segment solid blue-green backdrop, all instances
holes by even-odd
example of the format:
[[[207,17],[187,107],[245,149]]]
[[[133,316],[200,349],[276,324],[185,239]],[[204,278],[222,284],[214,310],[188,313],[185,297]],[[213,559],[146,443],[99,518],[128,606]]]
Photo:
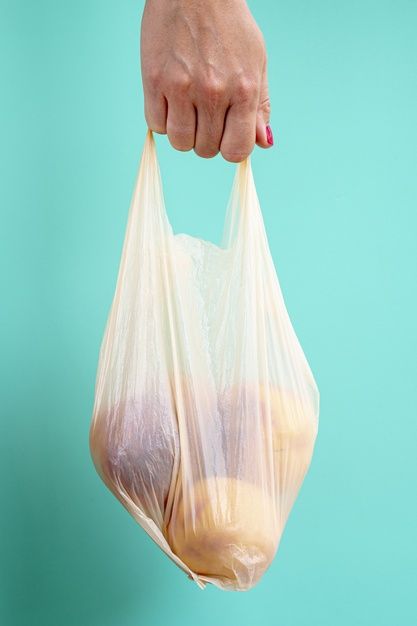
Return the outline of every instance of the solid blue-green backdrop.
[[[227,593],[208,586],[203,592],[166,558],[101,483],[89,458],[88,439],[98,352],[114,289],[130,198],[145,134],[139,64],[140,0],[79,0],[0,0],[1,354],[1,550],[0,623],[5,626],[203,626],[222,625],[414,626],[417,622],[415,603],[417,549],[416,458],[417,160],[416,1],[410,0],[251,2],[251,8],[265,36],[268,50],[273,129],[278,144],[269,151],[254,149],[252,164],[270,243],[289,312],[321,391],[320,429],[314,459],[288,523],[276,560],[257,587],[246,593]],[[235,166],[217,157],[209,161],[171,149],[166,137],[156,137],[168,210],[174,229],[218,242]]]

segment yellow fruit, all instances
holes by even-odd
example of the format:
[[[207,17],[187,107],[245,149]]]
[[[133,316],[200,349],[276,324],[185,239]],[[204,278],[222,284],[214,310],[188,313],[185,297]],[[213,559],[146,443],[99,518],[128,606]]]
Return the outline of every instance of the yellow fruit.
[[[167,531],[169,542],[174,552],[196,573],[221,579],[234,584],[240,589],[245,589],[254,585],[269,566],[274,556],[280,534],[272,498],[256,486],[247,482],[231,478],[221,477],[211,477],[196,484],[182,487],[179,500],[175,503]]]
[[[308,397],[296,397],[293,393],[279,391],[275,389],[260,389],[264,398],[269,397],[265,404],[271,408],[265,410],[264,415],[265,441],[267,446],[271,438],[269,434],[268,421],[272,427],[272,441],[274,465],[275,491],[282,526],[284,526],[296,498],[298,494],[311,461],[317,432],[317,416],[315,412],[315,408]]]
[[[304,475],[310,463],[317,431],[317,419],[316,410],[310,397],[305,394],[299,396],[289,391],[261,384],[248,384],[241,388],[233,388],[226,397],[225,405],[229,405],[226,444],[233,453],[233,447],[237,441],[244,454],[239,453],[238,460],[240,467],[229,467],[229,474],[238,476],[250,481],[259,481],[259,476],[265,473],[270,474],[271,463],[277,481],[284,487],[282,480],[286,465],[291,465],[300,475]]]
[[[308,398],[297,397],[292,393],[274,388],[267,388],[260,386],[260,396],[263,407],[264,427],[266,427],[269,414],[272,425],[272,435],[274,452],[278,458],[285,453],[290,453],[297,457],[297,461],[304,465],[309,463],[317,432],[317,420],[312,403]]]

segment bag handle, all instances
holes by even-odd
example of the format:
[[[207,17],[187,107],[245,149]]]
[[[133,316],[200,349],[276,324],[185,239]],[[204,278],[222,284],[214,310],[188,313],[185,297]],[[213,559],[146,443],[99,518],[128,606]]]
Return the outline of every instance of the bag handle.
[[[223,238],[223,246],[228,247],[237,239],[245,239],[256,231],[260,220],[263,227],[263,222],[255,186],[251,164],[251,156],[248,155],[245,160],[237,164],[232,191],[227,209],[226,220]],[[157,155],[155,139],[152,131],[149,127],[146,134],[140,169],[152,178],[151,184],[154,188],[156,193],[163,196],[161,177]]]

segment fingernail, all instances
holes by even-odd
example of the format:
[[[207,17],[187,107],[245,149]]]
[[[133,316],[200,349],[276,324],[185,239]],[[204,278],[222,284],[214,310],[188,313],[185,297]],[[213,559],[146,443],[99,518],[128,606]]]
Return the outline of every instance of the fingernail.
[[[274,144],[273,135],[270,125],[268,125],[270,124],[266,125],[266,130],[267,140],[268,144],[272,146]]]

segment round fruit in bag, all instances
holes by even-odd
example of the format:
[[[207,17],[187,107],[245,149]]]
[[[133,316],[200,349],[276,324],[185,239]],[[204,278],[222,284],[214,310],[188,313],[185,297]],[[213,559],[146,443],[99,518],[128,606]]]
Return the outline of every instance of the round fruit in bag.
[[[167,399],[162,402],[157,396],[123,403],[109,410],[100,412],[90,430],[90,449],[95,466],[104,481],[124,505],[122,493],[126,495],[153,521],[162,523],[166,501],[171,484],[174,465],[179,453],[179,446],[175,411]]]
[[[268,493],[250,483],[232,478],[220,477],[212,477],[192,485],[183,485],[180,491],[179,501],[175,503],[168,529],[168,541],[175,554],[197,574],[219,578],[243,590],[253,586],[260,578],[270,564],[274,556],[280,534],[273,501]]]
[[[307,396],[296,396],[293,392],[270,385],[248,383],[244,386],[235,387],[221,397],[224,416],[224,445],[227,449],[228,474],[232,476],[243,477],[250,482],[260,483],[265,472],[265,466],[269,463],[274,474],[274,480],[282,490],[298,489],[310,463],[317,431],[317,420],[314,407]]]

